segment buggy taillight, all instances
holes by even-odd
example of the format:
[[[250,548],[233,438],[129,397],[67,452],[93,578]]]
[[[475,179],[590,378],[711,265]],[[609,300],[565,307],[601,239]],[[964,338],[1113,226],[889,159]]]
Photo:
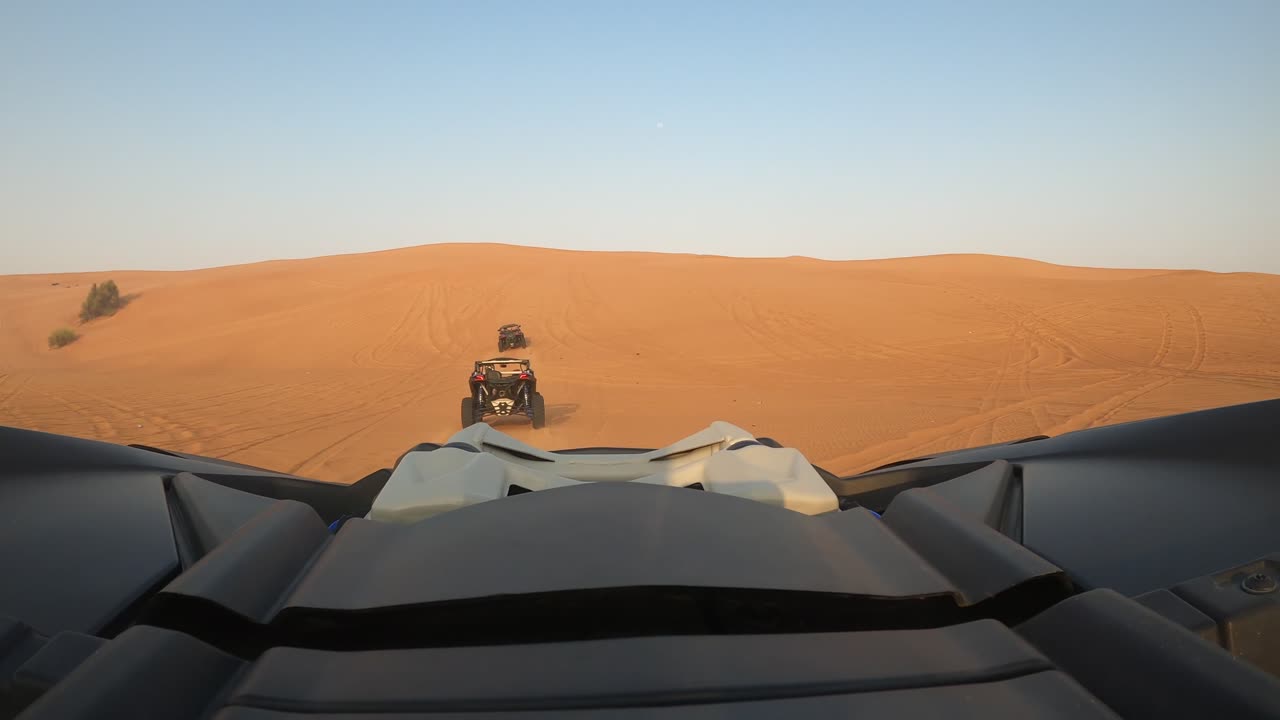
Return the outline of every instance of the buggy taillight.
[[[471,376],[471,381],[476,382],[484,382],[484,375],[480,373],[476,373]]]
[[[530,379],[530,375],[528,373],[524,373],[522,372],[519,376],[520,381],[521,380],[526,380]]]

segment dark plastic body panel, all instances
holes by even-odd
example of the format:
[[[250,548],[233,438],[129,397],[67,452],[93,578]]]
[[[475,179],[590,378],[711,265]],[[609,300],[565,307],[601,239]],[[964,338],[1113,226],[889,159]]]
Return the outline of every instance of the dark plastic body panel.
[[[1248,592],[1245,578],[1279,576],[1280,401],[1269,401],[951,453],[841,479],[818,469],[841,498],[842,512],[811,516],[704,491],[623,483],[531,492],[455,511],[408,526],[361,521],[390,473],[380,469],[348,487],[180,453],[176,454],[0,427],[0,717],[190,717],[254,720],[422,717],[825,717],[851,715],[945,717],[1280,717],[1280,592]]]
[[[88,476],[72,472],[32,473],[23,477],[24,483],[0,482],[0,505],[6,518],[0,527],[0,613],[19,618],[47,636],[61,631],[100,632],[118,615],[154,587],[178,573],[179,563],[160,474],[109,470]]]
[[[1270,587],[1274,588],[1280,580],[1280,552],[1267,558],[1183,583],[1173,588],[1172,592],[1211,620],[1218,636],[1218,641],[1235,655],[1265,668],[1280,668],[1280,588],[1264,592],[1251,592],[1245,589],[1247,579],[1258,574],[1271,579]]]
[[[1280,717],[1280,680],[1217,649],[1142,606],[1110,590],[1095,590],[1068,599],[1020,626],[1017,630],[1056,664],[1088,686],[1098,698],[1126,717],[1221,717],[1236,720]]]
[[[1043,459],[1023,466],[1023,541],[1026,546],[1071,571],[1076,583],[1088,588],[1109,587],[1130,596],[1165,587],[1276,551],[1279,526],[1276,521],[1280,487],[1276,458],[1269,463],[1237,464],[1231,468],[1229,485],[1222,484],[1223,472],[1209,463],[1171,460]]]
[[[1128,595],[1138,595],[1258,559],[1280,549],[1280,522],[1276,521],[1280,498],[1280,400],[1271,400],[1081,431],[1043,440],[963,451],[896,466],[891,472],[923,472],[933,467],[946,480],[947,466],[960,466],[950,477],[956,478],[1000,459],[1015,465],[1021,477],[1017,484],[1021,497],[1021,540],[1027,547],[1066,570],[1081,587],[1109,587]]]
[[[24,716],[32,720],[133,717],[308,718],[508,717],[614,716],[631,717],[829,717],[870,711],[886,717],[998,717],[1110,719],[1116,715],[1002,624],[986,621],[933,630],[805,635],[662,637],[535,645],[342,653],[280,648],[251,662],[239,660],[179,633],[145,627],[132,628],[82,664],[78,671],[33,704]]]
[[[641,484],[601,483],[579,488],[549,490],[467,507],[436,517],[433,522],[401,525],[352,520],[316,560],[306,579],[296,587],[289,605],[352,610],[503,595],[636,586],[751,588],[883,597],[948,595],[960,605],[971,605],[1025,580],[1061,571],[1001,536],[987,554],[992,557],[1010,556],[1008,573],[992,568],[971,583],[958,582],[917,553],[885,524],[864,511],[813,517],[738,498]],[[858,570],[873,566],[885,569],[876,575]],[[367,568],[367,557],[379,557],[378,565]],[[932,555],[947,564],[954,558]]]
[[[308,506],[283,500],[261,512],[194,566],[156,594],[140,621],[185,632],[247,657],[275,645],[353,650],[672,634],[926,628],[991,616],[1015,622],[1067,596],[1071,590],[1062,571],[992,529],[963,517],[939,518],[945,508],[903,497],[881,520],[864,511],[812,516],[729,496],[645,484],[604,483],[531,493],[461,509],[409,526],[352,519],[332,536]]]

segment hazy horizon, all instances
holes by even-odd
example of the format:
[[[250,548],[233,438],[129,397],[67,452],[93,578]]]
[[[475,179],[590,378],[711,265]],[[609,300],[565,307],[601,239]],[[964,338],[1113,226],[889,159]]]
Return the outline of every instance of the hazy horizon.
[[[824,258],[798,253],[783,255],[732,255],[723,253],[674,250],[649,250],[641,248],[560,248],[547,246],[489,241],[467,243],[442,241],[438,242],[383,248],[361,249],[322,254],[270,257],[265,257],[224,263],[166,267],[109,266],[90,268],[4,273],[0,275],[15,276],[49,276],[122,272],[177,272],[207,270],[277,262],[285,262],[393,252],[433,246],[508,246],[542,250],[594,253],[651,253],[665,255],[689,255],[735,259],[779,260],[800,259],[828,262],[872,262],[944,257],[990,257],[1086,269],[1185,272],[1206,272],[1218,274],[1249,274],[1280,275],[1280,273],[1263,270],[1208,270],[1196,267],[1097,265],[1057,262],[1030,257],[976,252],[945,252],[845,259]]]
[[[1080,266],[1280,272],[1280,3],[1244,0],[1212,5],[1184,2],[1083,3],[1060,7],[929,2],[854,7],[835,2],[611,5],[584,2],[456,4],[231,3],[181,8],[158,3],[12,5],[0,10],[0,274],[197,268],[445,243],[496,242],[558,248],[848,260],[975,252]]]

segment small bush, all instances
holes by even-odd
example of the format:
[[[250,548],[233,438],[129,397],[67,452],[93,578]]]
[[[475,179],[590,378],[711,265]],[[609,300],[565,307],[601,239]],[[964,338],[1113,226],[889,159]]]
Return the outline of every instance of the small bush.
[[[63,327],[51,332],[48,338],[48,344],[51,349],[63,347],[75,341],[79,336],[73,329]]]
[[[82,305],[80,316],[82,323],[94,318],[114,314],[122,305],[119,291],[113,280],[108,280],[100,285],[95,283],[91,288]]]

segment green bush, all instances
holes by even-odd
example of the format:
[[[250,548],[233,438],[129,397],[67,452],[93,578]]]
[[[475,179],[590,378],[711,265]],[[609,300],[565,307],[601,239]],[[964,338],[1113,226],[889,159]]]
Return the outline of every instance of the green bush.
[[[64,327],[51,332],[48,338],[48,344],[51,349],[60,348],[73,342],[79,337],[75,331],[69,328]]]
[[[82,305],[80,316],[81,321],[85,322],[97,317],[112,315],[121,307],[121,299],[119,291],[114,281],[108,280],[100,285],[95,283],[91,288]]]

